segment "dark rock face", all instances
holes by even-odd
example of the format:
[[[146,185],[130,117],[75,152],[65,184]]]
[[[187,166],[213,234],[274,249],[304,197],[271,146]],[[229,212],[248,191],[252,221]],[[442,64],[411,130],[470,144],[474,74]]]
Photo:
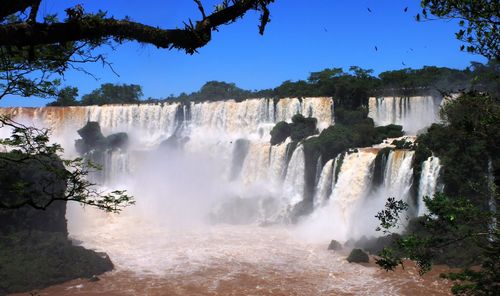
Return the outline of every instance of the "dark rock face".
[[[281,121],[276,124],[273,128],[270,133],[271,135],[271,139],[270,141],[271,145],[275,145],[283,143],[291,134],[291,127],[287,122],[283,121]]]
[[[368,263],[369,261],[369,256],[363,250],[359,249],[353,249],[349,255],[346,260],[350,263]]]
[[[328,247],[328,251],[329,250],[337,251],[343,249],[342,244],[341,244],[337,241],[336,240],[332,240],[329,245]]]
[[[126,148],[128,144],[128,135],[125,133],[118,133],[110,135],[106,137],[102,134],[100,126],[98,122],[93,122],[89,121],[84,127],[77,131],[79,135],[80,135],[82,139],[76,140],[75,144],[77,152],[83,155],[93,150],[96,151],[104,151],[108,149]]]
[[[113,149],[122,148],[126,147],[128,144],[128,137],[127,133],[122,132],[120,133],[112,134],[110,135],[106,138],[108,147],[109,148]]]
[[[81,247],[72,245],[65,234],[56,232],[45,232],[21,231],[0,238],[0,284],[0,296],[9,293],[23,292],[45,287],[78,278],[89,278],[96,274],[100,274],[113,269],[113,265],[109,257]]]
[[[30,206],[26,205],[17,209],[0,209],[0,295],[37,289],[77,278],[86,277],[112,270],[113,266],[109,257],[73,244],[68,238],[66,217],[66,201],[55,201],[45,210],[38,210]],[[65,172],[60,158],[47,156],[38,158],[42,161],[35,160],[14,164],[7,162],[0,157],[0,198],[3,203],[16,204],[31,197],[38,204],[43,204],[49,201],[51,197],[63,198],[67,186],[58,173]],[[23,156],[9,153],[10,158]]]
[[[18,204],[23,201],[32,199],[37,204],[43,205],[48,203],[52,197],[60,198],[64,196],[66,185],[64,181],[57,177],[57,172],[64,172],[64,167],[61,161],[56,157],[51,157],[48,156],[39,158],[40,161],[34,159],[20,163],[14,163],[4,160],[0,156],[0,198],[3,203],[11,205]],[[42,231],[67,233],[66,221],[65,217],[66,209],[66,203],[61,201],[54,201],[45,211],[37,210],[29,206],[24,206],[18,209],[12,210],[0,210],[0,235],[27,229]],[[10,159],[18,159],[24,156],[17,153],[3,154]]]
[[[364,250],[370,254],[377,255],[385,248],[392,248],[396,247],[396,241],[402,237],[398,234],[391,234],[386,236],[376,237],[372,237],[368,238],[364,236],[357,240],[350,240],[345,243],[344,247],[349,248],[359,248]]]

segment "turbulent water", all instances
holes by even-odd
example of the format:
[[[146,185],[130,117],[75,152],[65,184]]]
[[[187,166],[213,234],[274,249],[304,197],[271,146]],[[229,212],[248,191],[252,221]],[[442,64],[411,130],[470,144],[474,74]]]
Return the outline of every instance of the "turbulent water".
[[[373,215],[383,207],[387,196],[397,196],[409,202],[413,199],[413,151],[392,150],[386,158],[382,184],[373,184],[375,160],[381,147],[358,149],[329,160],[317,160],[312,193],[307,190],[306,156],[301,144],[295,148],[287,142],[271,147],[269,132],[277,121],[288,121],[297,113],[317,118],[320,131],[334,123],[332,98],[279,99],[252,99],[239,102],[232,101],[183,104],[182,103],[52,108],[18,108],[2,109],[0,113],[12,113],[19,122],[51,128],[53,139],[63,145],[66,156],[75,156],[74,140],[78,138],[76,131],[88,121],[98,121],[105,135],[117,132],[128,132],[131,142],[128,151],[111,151],[105,156],[104,170],[98,179],[104,187],[128,189],[136,198],[138,203],[119,216],[100,213],[72,205],[67,214],[71,237],[82,242],[84,246],[109,253],[117,270],[108,274],[99,289],[114,294],[136,294],[147,288],[151,295],[165,295],[158,291],[168,291],[167,295],[307,295],[338,294],[393,295],[408,294],[402,288],[409,280],[388,277],[375,269],[346,263],[343,254],[332,254],[325,250],[328,240],[335,239],[341,241],[373,235],[377,222]],[[397,101],[389,98],[370,100],[370,113],[378,125],[391,123],[402,124],[409,133],[415,132],[434,120],[429,117],[432,99],[419,97]],[[424,163],[417,198],[418,213],[422,213],[421,196],[434,193],[439,172],[439,160],[434,157]],[[100,294],[85,282],[84,287],[64,286],[51,291],[57,295],[67,293]],[[159,149],[160,143],[169,138],[181,139],[185,144],[183,149]],[[411,278],[413,287],[425,286],[424,291],[442,291],[428,286],[428,280]],[[306,216],[295,217],[299,208],[310,201],[314,211]]]
[[[439,158],[432,156],[422,163],[422,172],[420,178],[419,188],[418,193],[418,215],[420,216],[426,214],[427,212],[423,198],[426,196],[432,197],[435,192],[439,190],[438,186],[439,176],[442,167]]]

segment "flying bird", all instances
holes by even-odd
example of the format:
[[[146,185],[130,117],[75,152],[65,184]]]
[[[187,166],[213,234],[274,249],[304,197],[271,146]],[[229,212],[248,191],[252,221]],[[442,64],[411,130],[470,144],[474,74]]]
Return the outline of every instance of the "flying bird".
[[[406,66],[407,65],[403,62],[402,61],[402,65]]]
[[[407,6],[404,10],[404,12],[407,12],[408,11],[408,7]]]
[[[375,45],[375,50],[378,51],[378,47],[376,46]]]
[[[324,28],[324,31],[327,32],[328,32],[327,28]]]
[[[373,11],[369,8],[366,9],[371,13]]]

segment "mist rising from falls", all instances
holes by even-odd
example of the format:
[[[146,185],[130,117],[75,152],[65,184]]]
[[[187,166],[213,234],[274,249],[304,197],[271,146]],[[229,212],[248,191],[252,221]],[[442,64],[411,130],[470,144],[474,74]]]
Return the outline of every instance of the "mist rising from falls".
[[[411,196],[413,151],[391,151],[386,160],[381,184],[373,186],[374,160],[379,149],[367,148],[329,160],[316,159],[311,192],[306,192],[306,160],[303,145],[293,146],[290,141],[274,146],[269,145],[270,131],[278,121],[289,121],[297,113],[317,118],[320,130],[334,123],[332,98],[251,99],[240,102],[228,101],[181,104],[177,103],[53,108],[13,108],[0,111],[13,113],[27,123],[52,128],[54,140],[62,144],[68,156],[75,156],[74,140],[78,138],[76,131],[89,120],[99,122],[104,134],[128,132],[130,140],[129,151],[109,151],[104,154],[104,170],[98,178],[105,186],[128,189],[139,201],[129,212],[140,211],[142,215],[161,224],[175,224],[176,218],[184,224],[189,222],[260,223],[290,221],[296,207],[302,203],[308,194],[314,212],[301,222],[303,229],[307,229],[308,236],[342,240],[372,234],[377,222],[372,216],[382,208],[387,197],[392,196],[409,201]],[[409,99],[390,98],[370,100],[370,113],[377,124],[403,123],[407,132],[419,129],[415,122],[428,124],[435,117],[419,118],[434,113],[435,104],[432,98],[417,97]],[[160,149],[165,140],[182,143],[177,149]],[[421,179],[429,184],[437,178],[437,172]]]
[[[359,149],[358,152],[347,154],[343,159],[338,178],[329,197],[325,205],[319,208],[309,217],[305,219],[300,227],[300,232],[307,238],[313,240],[322,240],[325,236],[341,241],[345,241],[352,237],[351,230],[354,224],[360,222],[355,216],[357,209],[363,205],[363,201],[370,188],[372,175],[373,163],[377,153],[372,149]],[[324,174],[330,174],[327,169]],[[332,173],[332,180],[335,174],[336,173]]]
[[[413,97],[373,97],[369,98],[369,114],[368,116],[372,118],[377,126],[382,126],[392,124],[402,125],[405,132],[410,135],[415,135],[421,130],[429,126],[433,123],[438,121],[439,117],[439,109],[442,99],[429,96],[415,96]]]

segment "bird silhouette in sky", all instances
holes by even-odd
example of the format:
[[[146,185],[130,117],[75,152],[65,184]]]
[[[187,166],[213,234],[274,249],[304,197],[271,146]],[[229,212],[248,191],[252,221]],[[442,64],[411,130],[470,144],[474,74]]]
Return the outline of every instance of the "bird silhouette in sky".
[[[404,12],[407,12],[408,11],[408,7],[407,6],[404,10]]]
[[[373,11],[369,8],[366,9],[371,13]]]
[[[328,32],[327,28],[325,26],[324,31],[327,32]]]
[[[378,51],[378,47],[376,46],[375,45],[375,50]]]
[[[403,62],[402,61],[402,65],[406,66],[407,65]]]

